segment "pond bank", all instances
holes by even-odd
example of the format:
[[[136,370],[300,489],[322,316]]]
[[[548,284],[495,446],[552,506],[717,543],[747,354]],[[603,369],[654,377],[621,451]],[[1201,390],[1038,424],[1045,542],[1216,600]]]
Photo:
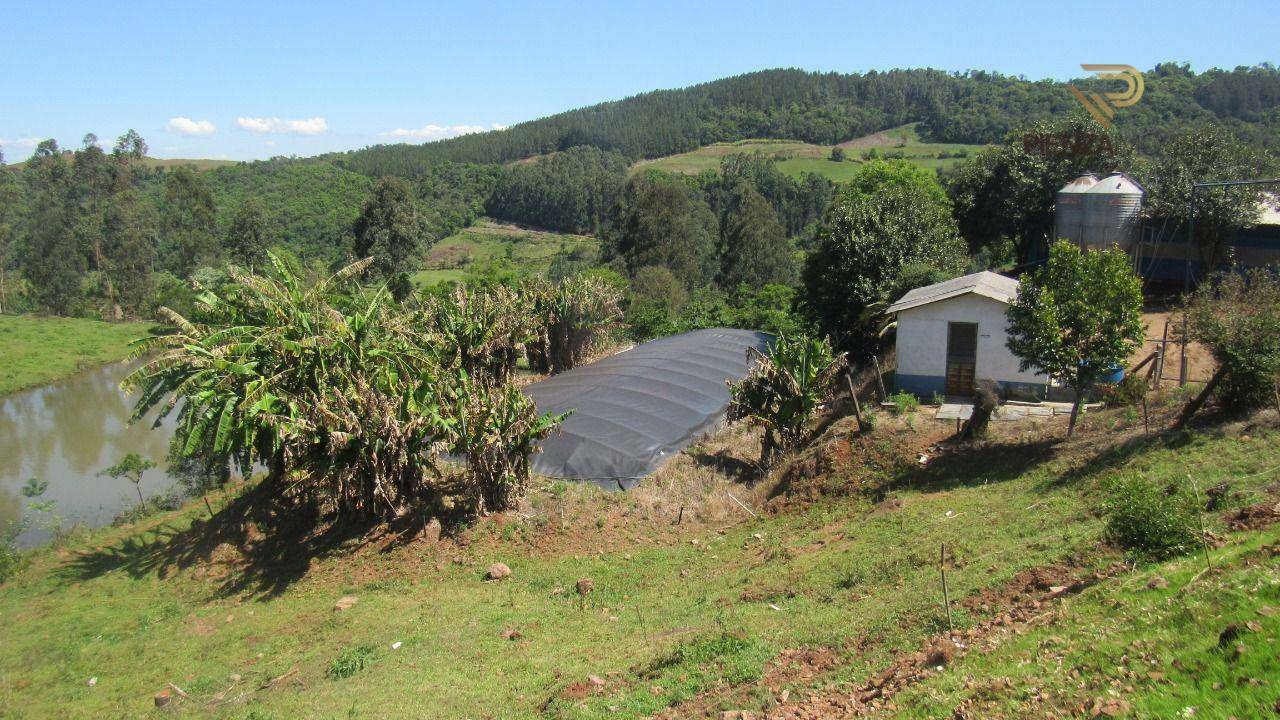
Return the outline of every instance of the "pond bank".
[[[92,319],[48,317],[29,315],[0,315],[0,397],[65,378],[84,369],[122,360],[128,357],[131,342],[147,335],[155,323],[133,322],[109,323]]]

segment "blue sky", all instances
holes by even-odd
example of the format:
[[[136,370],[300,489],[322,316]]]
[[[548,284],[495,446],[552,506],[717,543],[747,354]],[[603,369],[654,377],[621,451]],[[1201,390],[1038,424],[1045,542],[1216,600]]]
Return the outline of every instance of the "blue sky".
[[[965,2],[946,7],[920,2],[556,2],[317,2],[293,3],[6,3],[0,15],[0,145],[10,163],[28,156],[36,139],[50,137],[73,147],[87,131],[111,139],[133,126],[149,141],[154,156],[248,159],[356,148],[380,142],[419,142],[475,129],[501,126],[652,89],[677,87],[762,68],[789,67],[847,72],[904,67],[993,70],[1035,78],[1080,77],[1079,63],[1125,63],[1145,69],[1162,60],[1189,62],[1196,70],[1280,61],[1275,2]]]

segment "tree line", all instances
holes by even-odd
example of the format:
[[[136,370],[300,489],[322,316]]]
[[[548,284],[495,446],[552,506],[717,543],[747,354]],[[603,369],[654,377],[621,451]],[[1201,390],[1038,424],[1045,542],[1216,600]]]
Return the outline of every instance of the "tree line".
[[[385,183],[326,163],[264,161],[202,171],[183,166],[160,170],[146,162],[147,142],[131,130],[106,151],[91,133],[76,150],[66,151],[53,140],[43,141],[20,167],[3,166],[0,154],[0,312],[31,311],[110,318],[151,317],[159,306],[190,307],[193,281],[206,287],[226,280],[225,266],[260,267],[268,248],[301,265],[331,268],[376,245],[384,259],[388,242],[369,240],[376,232],[360,223],[370,199],[389,203]],[[401,199],[408,203],[413,220],[412,246],[392,262],[396,272],[426,244],[470,224],[480,215],[498,177],[498,167],[444,163],[412,183],[400,181]],[[390,268],[385,261],[377,269],[385,275]]]
[[[332,156],[339,166],[374,177],[389,174],[413,177],[442,162],[505,163],[585,145],[619,153],[632,160],[684,152],[712,143],[767,137],[829,145],[917,120],[925,137],[936,142],[997,143],[1015,128],[1069,114],[1079,107],[1064,82],[1036,81],[984,71],[953,73],[925,69],[845,74],[779,69],[755,72],[675,90],[661,90],[565,112],[495,131],[420,145],[384,145]],[[1144,100],[1124,111],[1123,133],[1141,152],[1151,152],[1195,122],[1218,121],[1232,134],[1258,147],[1280,150],[1280,118],[1275,111],[1280,97],[1280,70],[1269,64],[1195,73],[1185,65],[1164,62],[1147,72]],[[1089,78],[1069,81],[1078,87],[1106,90],[1105,82]]]

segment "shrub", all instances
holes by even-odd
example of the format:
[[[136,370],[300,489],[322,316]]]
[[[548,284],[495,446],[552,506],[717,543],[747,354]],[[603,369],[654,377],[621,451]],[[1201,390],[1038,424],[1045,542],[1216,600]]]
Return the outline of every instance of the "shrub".
[[[914,394],[903,391],[890,396],[887,399],[894,407],[895,414],[900,415],[917,412],[920,404],[919,399]]]
[[[1100,389],[1102,400],[1109,406],[1133,406],[1141,403],[1147,389],[1145,379],[1138,374],[1128,374],[1118,383],[1101,385]]]
[[[328,676],[334,679],[344,679],[352,676],[369,666],[373,662],[375,649],[372,645],[363,644],[344,649],[331,663],[328,670]]]
[[[1191,298],[1187,310],[1191,338],[1205,345],[1217,361],[1223,374],[1217,388],[1217,394],[1225,408],[1245,411],[1275,402],[1276,383],[1280,373],[1280,279],[1274,270],[1258,269],[1246,275],[1234,274],[1218,276],[1202,285]]]
[[[1183,487],[1160,488],[1139,475],[1117,478],[1107,486],[1104,507],[1107,519],[1106,536],[1109,541],[1147,559],[1162,560],[1191,552],[1200,540],[1199,519],[1200,507],[1194,496]]]

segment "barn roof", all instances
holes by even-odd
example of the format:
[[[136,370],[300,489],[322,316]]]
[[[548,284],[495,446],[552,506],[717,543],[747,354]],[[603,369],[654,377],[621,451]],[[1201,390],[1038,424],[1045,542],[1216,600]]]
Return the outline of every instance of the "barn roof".
[[[545,476],[588,480],[629,487],[655,470],[662,462],[723,423],[730,398],[726,380],[737,380],[746,375],[749,365],[748,348],[765,351],[774,337],[763,332],[729,329],[705,329],[647,342],[621,353],[526,386],[524,390],[534,400],[540,413],[572,412],[556,432],[539,443],[541,452],[529,457],[534,471]]]
[[[972,293],[1005,303],[1010,303],[1016,298],[1019,285],[1018,281],[990,271],[983,271],[912,290],[887,308],[886,313],[893,313]]]

